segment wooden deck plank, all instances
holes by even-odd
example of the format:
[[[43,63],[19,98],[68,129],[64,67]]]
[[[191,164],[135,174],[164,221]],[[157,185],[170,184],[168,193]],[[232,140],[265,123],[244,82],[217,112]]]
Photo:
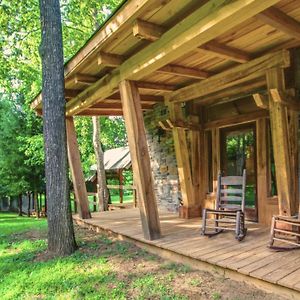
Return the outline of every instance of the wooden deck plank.
[[[300,258],[298,257],[297,259],[287,264],[283,264],[278,268],[272,272],[269,273],[263,276],[262,278],[270,282],[277,282],[287,276],[294,272],[296,268],[300,265]]]
[[[248,233],[245,239],[241,242],[236,241],[232,232],[222,233],[211,238],[200,235],[201,219],[197,218],[188,220],[179,219],[176,214],[164,213],[160,213],[161,227],[163,235],[161,239],[150,241],[146,241],[143,236],[139,212],[137,209],[128,209],[120,211],[113,211],[102,213],[93,213],[93,218],[88,220],[84,220],[84,222],[100,229],[110,231],[122,236],[135,240],[139,242],[157,247],[158,251],[169,251],[185,257],[195,259],[226,269],[223,270],[230,270],[267,282],[292,289],[295,291],[300,291],[300,252],[296,250],[288,252],[275,252],[266,247],[269,240],[269,228],[263,227],[254,223],[247,224],[248,229]]]

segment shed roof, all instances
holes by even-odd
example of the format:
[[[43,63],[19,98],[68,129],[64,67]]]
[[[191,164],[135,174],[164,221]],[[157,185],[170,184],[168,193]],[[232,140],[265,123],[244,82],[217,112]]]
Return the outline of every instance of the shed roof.
[[[121,147],[108,150],[104,152],[104,166],[105,170],[110,170],[127,169],[131,167],[131,159],[130,155],[129,148],[128,146],[124,147]],[[95,171],[97,170],[97,166],[96,164],[91,166],[91,170]]]

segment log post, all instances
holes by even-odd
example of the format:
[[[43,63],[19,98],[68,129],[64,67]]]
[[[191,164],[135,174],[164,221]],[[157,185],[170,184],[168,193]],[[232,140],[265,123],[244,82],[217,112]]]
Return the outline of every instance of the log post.
[[[73,117],[67,117],[66,120],[67,137],[68,153],[69,164],[71,172],[74,189],[76,199],[79,205],[78,209],[80,218],[85,219],[91,218],[91,215],[89,211],[89,205],[87,192],[84,178],[83,171],[81,166],[80,155],[76,134]]]
[[[189,154],[187,136],[185,128],[178,127],[174,126],[172,130],[173,134],[174,143],[180,186],[182,197],[182,205],[179,209],[179,216],[182,218],[190,218],[197,217],[201,215],[200,199],[196,199],[196,193],[198,197],[200,195],[196,192],[199,188],[199,173],[197,172],[192,173],[192,168],[196,168],[195,163],[199,163],[199,143],[200,139],[199,132],[190,133],[192,152],[192,166]],[[180,103],[170,103],[167,96],[165,100],[168,106],[171,120],[175,123],[185,121]],[[193,177],[194,181],[195,185],[193,183]],[[196,118],[195,116],[192,120]]]
[[[150,159],[147,143],[142,109],[138,90],[135,84],[130,81],[122,81],[119,86],[120,90],[123,111],[128,140],[132,163],[134,179],[135,184],[137,188],[139,205],[143,231],[145,239],[150,240],[158,239],[161,235],[160,224],[152,176],[151,172]]]
[[[298,176],[297,172],[298,168],[296,164],[297,158],[295,157],[297,152],[297,132],[298,114],[292,111],[286,106],[283,104],[288,102],[288,99],[282,99],[285,101],[280,101],[276,100],[272,91],[276,90],[282,93],[284,98],[286,94],[284,75],[284,70],[280,68],[274,68],[267,71],[267,81],[269,92],[269,101],[270,119],[275,166],[279,206],[279,214],[285,216],[290,216],[296,214],[298,207],[298,191]]]
[[[268,211],[267,199],[268,195],[268,174],[269,176],[268,167],[268,146],[267,139],[268,141],[267,130],[267,118],[261,118],[256,121],[256,128],[257,150],[257,187],[258,209],[258,222],[269,225],[271,221],[271,216],[269,216]]]

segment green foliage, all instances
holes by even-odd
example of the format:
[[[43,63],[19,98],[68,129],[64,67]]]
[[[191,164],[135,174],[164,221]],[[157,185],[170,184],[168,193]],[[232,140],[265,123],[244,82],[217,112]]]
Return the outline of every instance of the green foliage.
[[[31,299],[35,298],[48,299],[126,299],[130,298],[137,299],[188,299],[173,292],[168,276],[151,274],[129,272],[128,274],[120,275],[121,269],[117,269],[115,263],[121,268],[122,261],[126,261],[130,266],[138,259],[145,263],[144,256],[149,254],[128,243],[120,241],[114,241],[106,236],[100,236],[95,240],[79,241],[80,249],[71,256],[63,258],[55,258],[47,257],[45,238],[46,224],[45,220],[41,220],[18,217],[13,214],[6,214],[0,213],[0,231],[2,235],[0,241],[0,299]],[[110,262],[115,259],[114,265]]]
[[[96,160],[94,152],[92,135],[93,133],[93,129],[92,122],[91,118],[85,117],[75,117],[75,123],[78,141],[82,160],[83,164],[84,172],[86,176],[90,174],[90,169],[91,165],[95,164]],[[101,142],[103,151],[110,149],[119,147],[124,146],[127,144],[126,132],[123,118],[117,117],[100,117],[101,137]],[[131,179],[130,174],[126,174],[129,183]]]
[[[40,28],[39,8],[38,1],[34,0],[19,1],[13,0],[2,0],[0,6],[0,29],[1,33],[0,40],[0,125],[1,129],[0,142],[0,195],[16,195],[23,192],[36,190],[40,191],[44,190],[44,156],[42,132],[42,119],[36,116],[30,108],[30,103],[41,88],[41,63],[39,55],[39,48],[41,35]],[[77,52],[122,0],[62,0],[61,6],[65,62]],[[86,118],[84,120],[76,121],[85,173],[88,173],[90,165],[94,162],[91,127],[91,120]],[[103,126],[103,141],[104,148],[110,149],[113,144],[120,145],[125,143],[124,127],[122,119],[112,120],[107,118],[102,120]]]

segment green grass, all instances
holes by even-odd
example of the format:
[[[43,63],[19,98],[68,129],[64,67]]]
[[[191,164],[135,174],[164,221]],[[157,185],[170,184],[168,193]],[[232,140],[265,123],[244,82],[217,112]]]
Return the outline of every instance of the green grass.
[[[138,248],[127,242],[120,241],[108,235],[101,235],[75,226],[76,237],[79,248],[73,255],[66,257],[54,257],[47,253],[47,244],[46,237],[47,225],[45,219],[40,219],[20,217],[14,214],[0,213],[0,300],[21,299],[73,299],[92,299],[110,300],[135,299],[140,300],[149,299],[178,300],[197,299],[220,300],[230,299],[259,300],[280,300],[273,295],[269,297],[263,293],[245,285],[240,293],[241,284],[212,273],[193,270],[188,266],[167,261]]]
[[[13,214],[0,213],[0,230],[1,234],[0,245],[0,299],[106,299],[187,299],[183,296],[175,294],[162,275],[159,279],[155,274],[143,273],[143,264],[153,261],[153,256],[144,251],[137,248],[129,243],[116,241],[106,236],[92,235],[86,231],[77,238],[80,248],[72,256],[61,258],[52,258],[46,255],[46,221],[42,219],[38,220],[33,218],[19,217]],[[124,273],[122,268],[127,268],[126,263],[130,266],[135,263],[142,263],[140,270],[131,270],[131,267]]]

